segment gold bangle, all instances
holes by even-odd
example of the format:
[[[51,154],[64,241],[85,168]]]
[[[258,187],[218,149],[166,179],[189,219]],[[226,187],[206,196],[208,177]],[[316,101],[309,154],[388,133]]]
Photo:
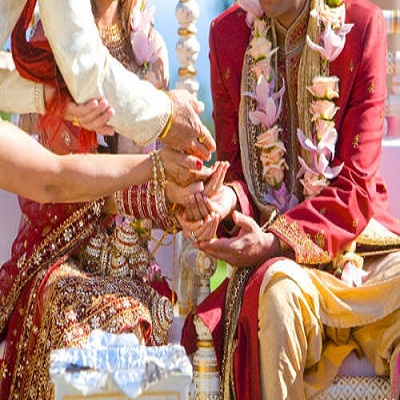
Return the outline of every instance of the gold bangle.
[[[170,99],[170,115],[166,124],[163,130],[159,136],[159,139],[164,139],[167,135],[172,125],[173,121],[173,102],[171,98]]]

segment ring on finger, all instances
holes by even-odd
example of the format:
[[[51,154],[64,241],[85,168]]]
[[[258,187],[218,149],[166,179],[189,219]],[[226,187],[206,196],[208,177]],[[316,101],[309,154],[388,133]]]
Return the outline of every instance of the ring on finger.
[[[199,136],[198,139],[197,139],[200,144],[203,144],[205,141],[206,136],[207,135],[203,134]]]
[[[80,122],[76,115],[74,115],[73,118],[72,124],[75,126],[80,126]]]
[[[196,243],[197,243],[198,240],[197,239],[194,232],[192,230],[190,233],[191,238],[195,244]]]

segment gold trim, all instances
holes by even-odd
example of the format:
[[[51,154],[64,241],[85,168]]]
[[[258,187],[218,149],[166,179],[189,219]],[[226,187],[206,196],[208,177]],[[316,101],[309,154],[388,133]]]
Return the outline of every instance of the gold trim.
[[[324,250],[320,247],[301,229],[297,223],[288,221],[284,215],[279,215],[274,222],[273,221],[268,230],[277,234],[278,237],[289,245],[294,249],[296,256],[296,261],[300,264],[312,265],[321,264],[327,264],[332,261],[332,258],[327,251]],[[318,240],[320,241],[323,239],[318,234]]]
[[[212,341],[200,340],[198,341],[197,342],[197,346],[200,347],[207,348],[211,348],[213,347],[213,343]]]
[[[201,365],[197,365],[199,366],[195,366],[194,369],[195,372],[204,373],[215,373],[219,372],[219,370],[217,366],[211,366]]]
[[[194,68],[190,67],[180,67],[178,71],[179,76],[183,77],[188,76],[195,76],[197,75],[197,71]]]
[[[400,246],[400,236],[393,233],[386,228],[377,221],[375,219],[371,219],[366,227],[356,240],[357,244],[373,246]]]

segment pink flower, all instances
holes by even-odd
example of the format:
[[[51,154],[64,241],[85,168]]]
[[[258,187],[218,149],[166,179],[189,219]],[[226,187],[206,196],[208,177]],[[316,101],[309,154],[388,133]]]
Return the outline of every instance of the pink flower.
[[[369,274],[361,268],[358,268],[352,261],[348,261],[343,268],[341,278],[342,281],[346,282],[349,286],[358,287],[362,286],[363,280],[363,278],[367,276]]]
[[[263,175],[269,185],[275,188],[279,188],[282,181],[283,181],[284,177],[284,172],[288,167],[284,159],[281,159],[279,163],[266,166],[264,166],[263,171]]]
[[[271,147],[264,147],[262,150],[260,157],[261,161],[264,166],[267,166],[273,164],[279,163],[280,161],[284,156],[286,151],[284,146],[282,142],[281,143],[280,141],[275,144],[269,146]]]
[[[310,93],[315,97],[321,99],[326,99],[331,100],[335,98],[339,97],[339,90],[338,86],[339,78],[335,76],[326,77],[318,76],[313,78],[312,86],[307,87]]]
[[[260,0],[238,0],[237,2],[240,7],[245,11],[247,12],[246,19],[246,21],[249,27],[252,27],[254,20],[261,17],[264,13],[263,9],[259,1]]]
[[[274,205],[278,208],[281,213],[285,212],[291,208],[298,204],[298,198],[293,194],[288,192],[283,180],[279,189],[274,189],[270,187],[267,188],[267,192],[265,196],[265,200],[270,204]]]
[[[307,172],[315,174],[320,175],[327,179],[332,179],[336,177],[340,172],[344,165],[343,163],[336,167],[330,167],[329,162],[324,154],[317,154],[316,152],[312,152],[311,157],[311,163],[312,167],[308,166],[304,159],[302,157],[298,157],[299,162],[301,166],[297,175],[297,177],[301,177]]]
[[[271,145],[276,143],[278,140],[280,129],[278,125],[274,125],[274,126],[268,129],[259,135],[257,139],[256,146],[258,147],[262,147]]]
[[[338,134],[333,121],[319,119],[315,121],[316,134],[316,138],[318,142],[317,151],[320,153],[326,153],[325,150],[328,150],[331,154],[331,158],[333,158],[335,153],[335,148],[338,137]]]
[[[312,115],[312,121],[319,119],[333,120],[334,117],[338,109],[338,107],[336,107],[335,103],[329,100],[316,100],[311,103],[310,108],[310,112]]]
[[[319,17],[325,26],[331,24],[332,28],[336,30],[341,28],[345,23],[346,8],[344,4],[338,7],[330,7],[325,4],[319,14]]]
[[[148,34],[150,30],[154,23],[155,6],[150,7],[149,9],[143,10],[141,8],[141,2],[137,2],[137,3],[131,15],[131,28],[134,33],[141,30]]]
[[[147,64],[152,63],[159,57],[160,48],[156,49],[152,40],[148,37],[144,31],[139,30],[134,34],[132,43],[135,59],[138,65],[143,65],[147,66]]]
[[[252,65],[251,69],[255,75],[257,82],[262,75],[268,80],[271,78],[271,73],[270,60],[269,58],[265,58],[261,60],[260,60],[256,63]]]
[[[268,82],[264,76],[261,76],[257,83],[255,96],[252,94],[247,94],[257,99],[257,108],[254,112],[249,112],[249,118],[254,125],[262,124],[265,128],[270,128],[278,121],[282,108],[283,96],[285,89],[285,85],[283,84],[281,89],[275,93],[272,92],[273,86],[272,82]]]
[[[354,24],[345,24],[340,30],[336,31],[333,30],[329,22],[325,27],[324,31],[321,38],[322,45],[315,44],[307,35],[307,42],[311,49],[319,52],[322,58],[329,61],[334,61],[340,54],[344,47],[346,38],[345,37],[350,31]]]
[[[297,129],[297,136],[300,143],[302,147],[306,150],[320,154],[327,154],[328,150],[331,158],[334,156],[336,143],[338,135],[334,124],[332,121],[328,121],[319,119],[316,122],[316,128],[317,134],[316,139],[316,143],[311,140],[305,136],[301,129]]]
[[[313,197],[319,194],[328,184],[328,183],[324,176],[312,171],[306,171],[303,179],[299,179],[304,188],[304,193],[305,197]]]

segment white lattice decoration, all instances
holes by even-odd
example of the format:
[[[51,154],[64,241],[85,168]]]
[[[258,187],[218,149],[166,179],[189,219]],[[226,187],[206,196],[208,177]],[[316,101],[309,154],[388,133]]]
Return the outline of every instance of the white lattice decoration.
[[[316,397],[315,400],[390,400],[390,383],[389,378],[375,376],[373,377],[368,377],[338,376],[333,384],[325,391]]]

